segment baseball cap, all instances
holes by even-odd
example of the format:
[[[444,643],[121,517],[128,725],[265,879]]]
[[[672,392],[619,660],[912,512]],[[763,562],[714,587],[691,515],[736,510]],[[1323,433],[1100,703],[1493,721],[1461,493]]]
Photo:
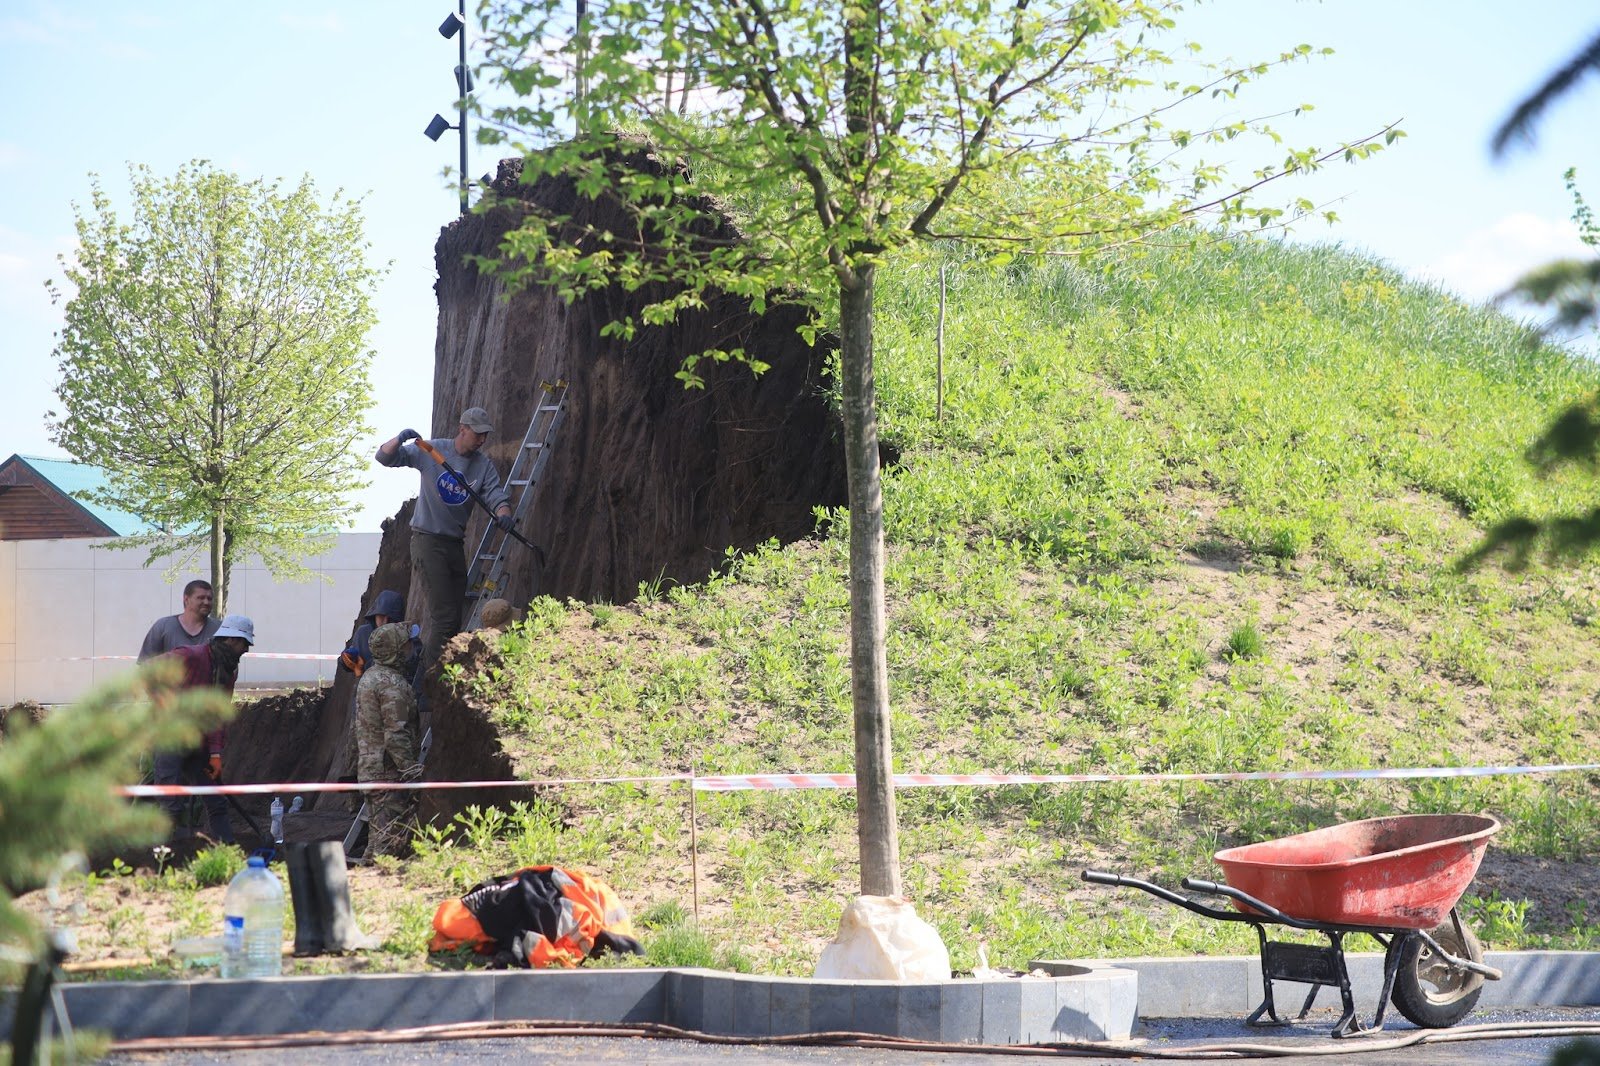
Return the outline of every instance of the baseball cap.
[[[253,647],[254,641],[254,623],[249,617],[238,614],[231,614],[224,617],[219,628],[214,634],[215,638],[230,637],[242,637]]]
[[[477,433],[492,433],[493,427],[487,411],[480,407],[471,407],[464,411],[460,416],[459,424],[465,425]]]

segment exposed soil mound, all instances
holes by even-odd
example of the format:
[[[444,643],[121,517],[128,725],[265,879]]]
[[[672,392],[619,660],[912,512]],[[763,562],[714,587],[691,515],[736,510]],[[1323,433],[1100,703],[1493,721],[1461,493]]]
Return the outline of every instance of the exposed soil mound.
[[[490,719],[489,710],[468,693],[458,692],[442,682],[437,674],[428,679],[427,689],[432,707],[433,745],[428,758],[425,781],[511,780],[512,764],[502,749],[498,734]],[[513,800],[528,799],[528,790],[474,790],[423,791],[419,797],[418,815],[421,820],[442,823],[469,805],[504,806]],[[460,664],[470,677],[496,652],[482,634],[459,634],[446,649],[442,659]]]
[[[805,318],[799,308],[779,306],[758,317],[741,297],[717,296],[704,311],[684,313],[670,326],[641,328],[632,340],[601,336],[602,326],[642,305],[643,296],[609,289],[566,305],[553,291],[536,286],[514,294],[464,260],[467,255],[492,256],[527,204],[571,218],[574,225],[626,232],[630,223],[618,207],[578,198],[569,183],[548,179],[523,187],[520,160],[502,161],[492,190],[514,202],[486,214],[463,216],[444,229],[437,246],[439,317],[433,402],[435,434],[452,435],[461,410],[474,404],[487,408],[497,429],[488,448],[502,471],[510,468],[545,382],[568,381],[568,412],[523,531],[549,554],[543,574],[536,574],[520,549],[501,595],[520,606],[536,592],[591,601],[624,602],[635,597],[640,582],[663,576],[682,582],[703,580],[728,548],[801,538],[814,528],[813,507],[844,502],[844,466],[836,419],[824,393],[825,346],[807,344],[795,331]],[[717,346],[739,346],[772,367],[759,377],[740,364],[704,365],[705,388],[687,390],[675,376],[686,356]],[[628,165],[654,168],[654,160],[640,152]],[[469,545],[483,528],[481,518],[469,531]]]

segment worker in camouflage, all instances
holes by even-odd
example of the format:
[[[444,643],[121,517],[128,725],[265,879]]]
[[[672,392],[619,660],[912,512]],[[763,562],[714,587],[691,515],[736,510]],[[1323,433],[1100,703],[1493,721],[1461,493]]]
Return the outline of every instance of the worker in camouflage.
[[[410,636],[406,625],[391,622],[375,629],[368,640],[374,664],[360,676],[356,697],[357,778],[361,782],[416,781],[422,776],[418,739],[418,710],[413,687],[400,668]],[[368,842],[363,859],[370,860],[379,854],[402,855],[409,845],[408,817],[414,806],[414,796],[411,792],[384,790],[365,794],[370,816]]]

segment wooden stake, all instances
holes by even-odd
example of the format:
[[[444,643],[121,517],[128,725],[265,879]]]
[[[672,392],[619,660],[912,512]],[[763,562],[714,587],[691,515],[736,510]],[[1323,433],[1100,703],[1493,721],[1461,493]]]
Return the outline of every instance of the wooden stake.
[[[939,304],[936,339],[937,365],[936,408],[936,421],[942,422],[944,390],[944,340],[946,309],[946,264],[941,261],[939,271]]]
[[[697,817],[697,807],[695,781],[692,771],[688,784],[689,792],[691,843],[691,866],[693,918],[698,926],[699,920],[698,868]]]

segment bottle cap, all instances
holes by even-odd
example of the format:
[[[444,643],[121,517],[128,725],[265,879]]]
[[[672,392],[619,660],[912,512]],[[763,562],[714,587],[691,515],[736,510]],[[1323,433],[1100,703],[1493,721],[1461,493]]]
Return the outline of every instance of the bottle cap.
[[[267,864],[265,858],[259,855],[251,855],[247,861],[248,866],[254,868],[265,868]]]

